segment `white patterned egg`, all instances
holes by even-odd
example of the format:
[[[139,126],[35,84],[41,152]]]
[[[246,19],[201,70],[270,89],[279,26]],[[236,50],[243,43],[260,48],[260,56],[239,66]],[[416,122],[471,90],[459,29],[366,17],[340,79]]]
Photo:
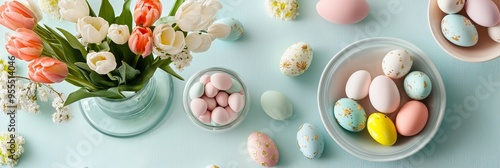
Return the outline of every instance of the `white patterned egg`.
[[[478,33],[472,21],[465,17],[459,14],[450,14],[445,16],[442,20],[441,25],[442,32],[445,38],[452,43],[459,46],[466,47],[470,47],[475,45],[478,41]]]
[[[320,158],[322,154],[324,149],[324,138],[318,127],[313,124],[307,123],[305,123],[300,126],[298,131],[297,134],[297,143],[302,154],[309,159],[315,159]]]
[[[500,24],[498,25],[493,27],[489,27],[488,29],[488,33],[491,39],[499,43],[500,43]]]
[[[313,55],[313,51],[310,45],[304,42],[299,42],[290,46],[284,53],[281,58],[280,63],[280,69],[283,74],[287,76],[292,77],[300,75],[304,73],[309,67],[312,61]]]
[[[413,59],[412,55],[405,50],[397,49],[391,51],[387,53],[383,59],[382,64],[382,68],[385,75],[393,79],[397,79],[401,78],[407,74],[410,70],[413,64]]]
[[[439,8],[445,13],[450,14],[457,13],[463,9],[465,0],[438,0],[437,3]]]

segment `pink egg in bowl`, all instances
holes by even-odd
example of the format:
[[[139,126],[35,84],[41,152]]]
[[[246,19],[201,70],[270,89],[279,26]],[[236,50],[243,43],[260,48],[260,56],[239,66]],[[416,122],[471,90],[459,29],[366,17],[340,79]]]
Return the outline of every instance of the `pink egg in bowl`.
[[[453,44],[446,39],[442,33],[441,28],[441,22],[446,13],[442,12],[438,6],[437,1],[439,0],[430,0],[428,7],[428,23],[433,37],[438,44],[445,52],[454,57],[460,60],[468,62],[482,62],[494,59],[500,56],[500,43],[495,42],[489,37],[487,28],[474,23],[478,33],[478,40],[477,44],[471,47],[461,47]],[[470,19],[467,14],[465,8],[458,13]],[[491,0],[498,6],[500,6],[500,0]]]
[[[186,83],[183,94],[183,104],[185,112],[192,122],[199,127],[205,130],[216,132],[224,132],[236,127],[243,121],[247,114],[250,106],[250,95],[244,82],[237,73],[229,69],[217,67],[207,68],[192,75]],[[200,109],[192,108],[201,106],[206,107],[206,108]],[[201,94],[193,94],[193,92],[198,92]],[[202,113],[203,109],[206,109],[206,112]],[[200,105],[192,104],[199,102]],[[206,92],[208,88],[211,92]],[[191,95],[197,95],[193,98]],[[197,88],[200,84],[202,87]],[[208,97],[207,94],[213,97]]]

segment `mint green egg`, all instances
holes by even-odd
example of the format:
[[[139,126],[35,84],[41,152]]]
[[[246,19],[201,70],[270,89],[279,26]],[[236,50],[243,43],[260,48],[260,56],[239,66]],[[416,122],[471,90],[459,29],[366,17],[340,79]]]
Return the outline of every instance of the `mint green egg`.
[[[261,105],[265,113],[272,118],[276,120],[285,120],[292,116],[293,112],[293,107],[291,102],[285,95],[280,92],[276,91],[268,91],[264,93],[263,93],[261,97]]]
[[[232,83],[232,85],[230,89],[226,90],[226,92],[230,94],[240,92],[242,88],[242,85],[236,80],[232,78],[231,77]]]
[[[191,99],[198,98],[202,96],[204,92],[204,84],[201,82],[197,82],[195,83],[190,87],[189,91],[189,95]]]
[[[404,80],[404,88],[407,95],[411,98],[417,100],[421,100],[427,98],[431,92],[432,88],[432,83],[429,77],[424,73],[420,71],[413,71],[406,76]]]

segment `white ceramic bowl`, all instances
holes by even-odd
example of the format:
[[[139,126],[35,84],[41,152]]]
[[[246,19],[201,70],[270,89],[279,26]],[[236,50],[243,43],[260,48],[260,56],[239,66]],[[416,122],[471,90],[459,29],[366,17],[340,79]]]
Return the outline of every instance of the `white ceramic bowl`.
[[[444,85],[440,74],[430,58],[422,51],[411,43],[399,39],[389,38],[371,38],[356,42],[343,49],[332,58],[325,68],[320,79],[318,91],[318,103],[321,119],[327,131],[340,147],[353,155],[365,160],[374,161],[392,161],[405,158],[417,152],[421,149],[433,138],[439,127],[444,116],[446,103],[446,97]],[[351,74],[358,70],[364,69],[370,72],[372,79],[379,75],[383,75],[381,64],[383,57],[390,51],[396,49],[402,49],[406,50],[412,54],[414,62],[411,71],[419,70],[425,73],[430,77],[433,87],[430,95],[422,101],[428,107],[429,113],[428,122],[422,131],[417,135],[410,137],[404,137],[398,134],[398,141],[392,146],[383,146],[371,138],[366,128],[362,132],[354,133],[343,129],[336,121],[333,115],[333,110],[334,104],[338,99],[347,97],[345,93],[345,86],[348,79]],[[395,80],[402,98],[400,106],[410,99],[406,94],[403,87],[403,79]],[[368,97],[358,102],[364,107],[368,117],[372,113],[376,111],[371,105]],[[397,111],[387,115],[394,121]]]
[[[442,12],[439,8],[437,4],[437,0],[430,0],[428,7],[428,23],[432,34],[435,40],[438,44],[445,52],[454,57],[460,60],[468,62],[482,62],[494,59],[495,58],[500,57],[500,44],[492,40],[489,36],[487,32],[487,28],[474,24],[478,32],[479,39],[477,45],[470,47],[461,47],[453,44],[446,39],[442,33],[441,28],[441,24],[442,18],[447,14]],[[469,18],[466,13],[464,8],[459,14]],[[500,0],[493,0],[493,2],[500,6]]]

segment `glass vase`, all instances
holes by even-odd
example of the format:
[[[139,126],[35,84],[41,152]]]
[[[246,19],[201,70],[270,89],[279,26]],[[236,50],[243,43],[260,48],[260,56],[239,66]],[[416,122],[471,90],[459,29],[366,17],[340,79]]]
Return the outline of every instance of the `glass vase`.
[[[80,108],[85,119],[94,129],[104,134],[115,137],[133,137],[144,133],[150,130],[159,124],[167,114],[173,100],[173,84],[171,76],[162,71],[157,71],[153,77],[146,83],[142,89],[125,98],[119,99],[113,99],[97,97],[84,99],[79,101]]]

